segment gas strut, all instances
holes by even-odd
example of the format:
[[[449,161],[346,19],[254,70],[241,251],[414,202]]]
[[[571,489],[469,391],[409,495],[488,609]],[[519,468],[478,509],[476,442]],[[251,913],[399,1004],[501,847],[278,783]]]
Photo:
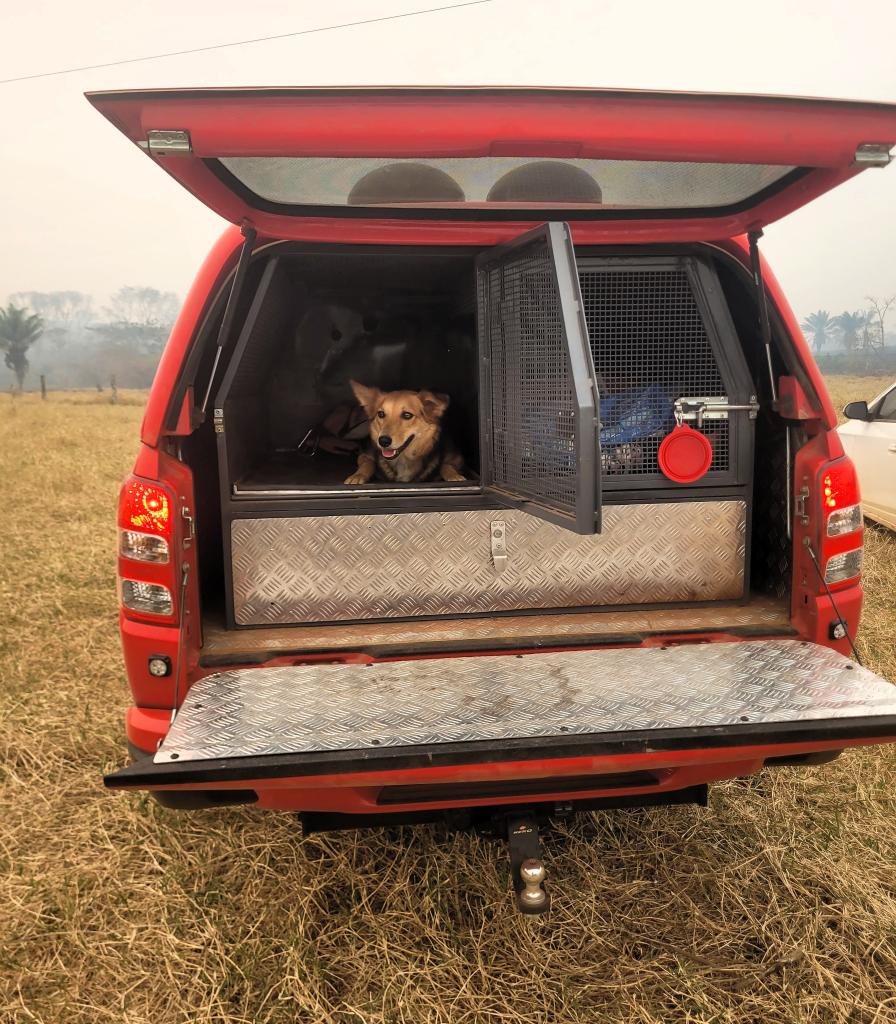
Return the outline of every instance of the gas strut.
[[[760,230],[748,233],[749,246],[753,277],[759,309],[759,321],[761,338],[765,348],[770,382],[770,389],[773,402],[777,402],[777,391],[773,368],[771,346],[771,332],[766,292],[763,281],[761,263],[758,246],[758,240],[764,233]]]
[[[236,312],[236,308],[248,267],[250,257],[257,234],[256,228],[243,224],[240,229],[244,239],[218,334],[216,351],[201,409],[203,416],[207,409],[223,349],[229,339]]]

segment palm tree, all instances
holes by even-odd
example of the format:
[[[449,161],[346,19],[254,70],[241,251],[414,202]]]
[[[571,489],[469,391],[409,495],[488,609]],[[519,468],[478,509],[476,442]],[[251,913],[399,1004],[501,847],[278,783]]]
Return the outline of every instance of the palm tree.
[[[833,320],[834,326],[840,330],[844,347],[851,351],[859,347],[860,333],[867,323],[867,314],[860,311],[851,312],[845,311]]]
[[[27,309],[15,306],[11,301],[5,309],[0,308],[0,348],[5,354],[5,363],[15,374],[20,392],[23,388],[24,380],[29,367],[26,351],[42,334],[44,325],[42,320],[38,315],[29,313]]]
[[[817,351],[821,351],[829,339],[834,326],[834,320],[826,310],[819,310],[806,317],[800,326],[806,336],[811,335],[813,348]]]

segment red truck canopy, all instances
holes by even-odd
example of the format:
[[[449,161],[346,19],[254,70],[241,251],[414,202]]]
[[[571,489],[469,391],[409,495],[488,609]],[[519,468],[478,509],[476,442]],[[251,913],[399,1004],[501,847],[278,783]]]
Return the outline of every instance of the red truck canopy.
[[[729,237],[764,227],[867,168],[887,165],[896,137],[896,105],[779,97],[566,89],[433,88],[207,89],[91,93],[88,100],[127,136],[207,206],[234,223],[251,222],[263,236],[306,239],[309,221],[352,219],[373,224],[487,222],[535,223],[555,219],[589,225],[588,238],[707,240]]]

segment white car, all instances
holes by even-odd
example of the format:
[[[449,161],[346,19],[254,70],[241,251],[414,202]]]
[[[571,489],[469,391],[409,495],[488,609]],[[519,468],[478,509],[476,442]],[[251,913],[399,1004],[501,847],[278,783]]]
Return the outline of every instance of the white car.
[[[860,480],[863,510],[866,516],[896,531],[896,382],[870,403],[859,401],[849,403],[843,410],[849,421],[838,428],[846,452],[856,465]]]

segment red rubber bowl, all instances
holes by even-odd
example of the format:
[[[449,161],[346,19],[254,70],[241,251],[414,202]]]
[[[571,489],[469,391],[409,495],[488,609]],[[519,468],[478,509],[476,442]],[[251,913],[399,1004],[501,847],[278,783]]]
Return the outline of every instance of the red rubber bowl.
[[[661,471],[667,478],[679,483],[691,483],[703,477],[711,466],[713,455],[712,445],[705,435],[683,424],[675,427],[664,439],[658,450],[658,461]]]

